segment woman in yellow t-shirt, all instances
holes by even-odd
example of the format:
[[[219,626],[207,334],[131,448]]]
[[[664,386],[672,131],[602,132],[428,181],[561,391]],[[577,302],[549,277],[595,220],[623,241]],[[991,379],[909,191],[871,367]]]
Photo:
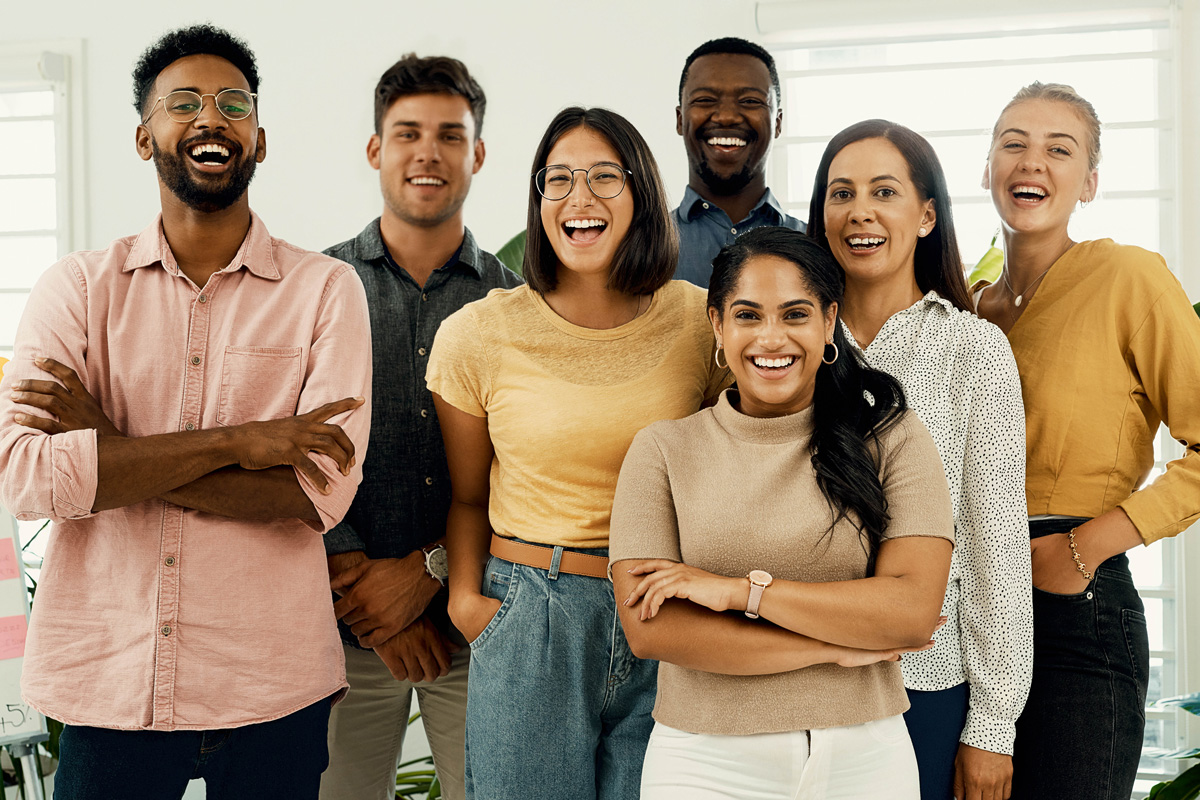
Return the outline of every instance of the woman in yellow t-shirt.
[[[568,108],[555,117],[541,140],[532,166],[523,287],[494,291],[446,319],[435,338],[427,374],[446,445],[453,495],[447,526],[452,619],[472,645],[467,716],[467,792],[477,800],[536,797],[569,800],[637,798],[644,748],[651,730],[657,663],[634,658],[623,636],[606,570],[610,512],[620,465],[636,432],[654,421],[685,417],[716,397],[730,381],[727,370],[716,366],[703,289],[671,279],[679,248],[656,164],[646,142],[625,118],[604,109]]]
[[[1200,516],[1200,322],[1160,255],[1107,240],[1074,243],[1067,226],[1077,203],[1087,204],[1097,194],[1100,124],[1093,107],[1067,85],[1034,83],[1019,91],[995,124],[984,183],[1002,220],[1006,259],[1001,280],[976,292],[978,312],[1008,335],[1021,377],[1027,432],[1026,497],[1030,519],[1034,597],[1034,664],[1030,697],[1016,727],[1012,797],[1094,800],[1127,799],[1132,792],[1142,745],[1149,656],[1144,609],[1132,581],[1125,550],[1179,533]],[[1153,439],[1162,421],[1185,447],[1185,456],[1168,464],[1165,474],[1138,491],[1153,465]]]

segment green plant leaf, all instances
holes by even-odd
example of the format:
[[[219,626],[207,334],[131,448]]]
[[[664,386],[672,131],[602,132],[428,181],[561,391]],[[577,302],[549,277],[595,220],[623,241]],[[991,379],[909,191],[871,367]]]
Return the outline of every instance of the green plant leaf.
[[[1143,757],[1159,759],[1184,759],[1200,757],[1200,747],[1192,747],[1190,748],[1182,748],[1171,750],[1160,748],[1143,748]]]
[[[495,253],[496,257],[506,266],[518,275],[522,275],[523,260],[526,247],[526,236],[525,231],[521,231],[511,239]]]
[[[1194,800],[1200,796],[1200,764],[1189,769],[1172,780],[1156,786],[1149,796],[1157,800]]]
[[[1197,303],[1193,305],[1193,307],[1199,317],[1200,315],[1200,302]]]
[[[971,271],[967,280],[968,286],[973,286],[977,281],[984,280],[993,283],[1000,277],[1004,263],[1004,252],[993,245],[975,265]]]
[[[1160,699],[1150,704],[1150,707],[1157,708],[1169,708],[1174,707],[1183,709],[1194,715],[1200,716],[1200,692],[1190,694]]]

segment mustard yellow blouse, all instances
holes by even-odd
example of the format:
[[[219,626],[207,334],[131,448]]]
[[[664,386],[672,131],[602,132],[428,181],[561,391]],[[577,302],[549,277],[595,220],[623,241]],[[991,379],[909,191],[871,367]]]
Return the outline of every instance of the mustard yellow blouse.
[[[1200,320],[1161,255],[1106,239],[1077,243],[1056,262],[1008,335],[1021,377],[1027,432],[1026,493],[1029,513],[1094,517],[1119,506],[1125,511],[1147,544],[1179,533],[1200,517]],[[1154,463],[1154,437],[1161,421],[1166,423],[1172,436],[1186,448],[1184,456],[1168,464],[1165,474],[1138,491]]]

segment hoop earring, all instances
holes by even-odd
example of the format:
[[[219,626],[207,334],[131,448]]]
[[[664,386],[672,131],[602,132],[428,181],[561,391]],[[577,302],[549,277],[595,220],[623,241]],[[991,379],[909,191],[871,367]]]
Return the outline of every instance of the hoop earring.
[[[723,348],[720,346],[718,346],[713,356],[714,361],[717,367],[721,369],[727,369],[729,365],[728,366],[728,362],[725,364],[721,364],[719,358]]]
[[[822,357],[822,363],[829,365],[831,365],[836,362],[839,356],[839,351],[836,344],[832,342],[828,342],[825,346],[826,348],[833,347],[834,351],[833,359],[826,359],[824,351]]]

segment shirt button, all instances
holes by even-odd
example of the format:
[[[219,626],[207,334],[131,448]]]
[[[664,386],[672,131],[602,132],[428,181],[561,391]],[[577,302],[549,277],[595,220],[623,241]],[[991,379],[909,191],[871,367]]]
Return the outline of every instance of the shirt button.
[[[731,228],[731,233],[736,235],[737,233],[737,229],[735,228]]]
[[[1090,600],[1093,599],[1093,592],[1089,591],[1086,595],[1086,598]]]
[[[423,419],[428,417],[428,411],[425,409],[421,409],[420,411],[420,415]]]
[[[160,630],[161,634],[165,637],[171,635],[171,627],[168,625],[164,625]]]
[[[428,296],[427,293],[423,293],[422,296],[422,301],[424,302],[428,300]]]
[[[703,202],[705,203],[702,203],[703,208],[707,210],[708,209],[710,208],[709,204],[707,202]]]
[[[174,566],[176,562],[175,556],[169,556],[164,559],[164,564],[169,567]]]
[[[204,294],[201,294],[198,299],[199,303],[203,304],[207,302],[208,297]]]
[[[426,485],[432,485],[433,481],[432,477],[426,477],[425,480]]]
[[[422,347],[418,349],[418,354],[421,356],[425,356],[427,352],[426,348]]]
[[[194,431],[195,429],[195,424],[192,422],[187,422],[185,425],[185,429],[188,431]]]
[[[197,355],[193,355],[190,360],[192,365],[199,365],[201,362],[201,358]]]

